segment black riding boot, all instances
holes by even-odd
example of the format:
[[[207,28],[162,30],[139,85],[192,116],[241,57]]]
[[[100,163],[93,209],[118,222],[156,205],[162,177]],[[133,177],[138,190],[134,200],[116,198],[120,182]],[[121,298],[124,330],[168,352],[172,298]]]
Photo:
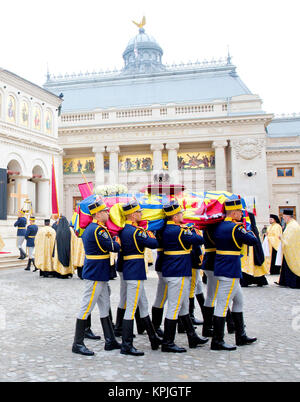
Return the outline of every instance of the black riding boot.
[[[145,328],[141,320],[140,315],[139,307],[137,307],[136,310],[135,314],[135,318],[137,329],[138,334],[140,335],[144,334]]]
[[[84,343],[84,336],[85,332],[86,324],[85,320],[83,320],[77,319],[76,324],[75,335],[72,350],[73,353],[79,354],[87,356],[93,356],[94,352],[91,351],[87,348],[86,347]]]
[[[227,330],[228,334],[232,334],[235,333],[235,328],[234,319],[233,321],[231,310],[228,308],[226,315]]]
[[[195,330],[189,314],[188,314],[184,316],[180,316],[182,322],[186,331],[188,339],[189,347],[192,348],[196,348],[197,346],[201,346],[208,342],[208,338],[203,338],[199,336],[198,335]]]
[[[207,337],[212,337],[213,335],[213,321],[214,307],[209,307],[203,306],[203,315],[204,321],[202,331],[202,336]]]
[[[137,356],[143,356],[144,352],[137,350],[133,345],[133,332],[134,320],[125,320],[124,318],[122,326],[122,337],[121,354]]]
[[[105,341],[105,345],[104,350],[109,351],[117,349],[121,349],[121,344],[120,344],[116,341],[111,321],[109,316],[106,317],[102,318],[101,317],[101,322],[103,330]]]
[[[85,331],[84,338],[94,340],[100,340],[101,338],[101,336],[96,336],[91,329],[91,313],[86,320],[86,326]]]
[[[157,350],[162,343],[162,339],[158,337],[156,333],[149,315],[141,319],[144,326],[148,335],[151,345],[152,350]]]
[[[25,259],[27,255],[26,254],[22,248],[20,248],[21,257],[20,258],[21,260]]]
[[[195,319],[194,312],[195,308],[194,297],[193,298],[189,298],[189,313],[191,320],[194,326],[195,325],[201,325],[204,323],[196,318]]]
[[[178,316],[178,321],[177,319],[178,323],[177,330],[179,334],[185,333],[185,329],[180,316]]]
[[[165,317],[164,326],[164,335],[162,343],[161,351],[164,352],[181,353],[186,352],[186,349],[177,346],[174,342],[176,330],[177,322],[177,320],[170,320],[166,318]]]
[[[214,350],[227,350],[229,351],[236,350],[236,347],[232,345],[229,345],[224,342],[224,335],[225,321],[225,317],[219,317],[214,315],[213,318],[213,336],[211,344],[211,349]]]
[[[203,318],[204,319],[203,313],[203,309],[205,301],[205,298],[203,293],[199,293],[201,294],[197,294],[196,297],[197,300],[200,307]]]
[[[125,313],[126,310],[124,309],[118,308],[117,311],[116,319],[116,323],[114,329],[114,333],[116,337],[118,337],[122,336],[122,324]]]
[[[163,336],[163,332],[161,328],[160,327],[162,322],[163,314],[163,308],[152,307],[152,320],[153,326],[157,335],[162,338]]]
[[[27,271],[30,271],[31,263],[32,261],[29,257],[27,267],[23,270]]]
[[[115,325],[113,321],[113,318],[111,308],[109,310],[109,315],[113,329],[114,329]]]
[[[35,264],[35,261],[33,257],[32,261],[34,268],[33,272],[36,272],[38,270]]]
[[[237,312],[231,312],[232,316],[235,326],[235,331],[236,345],[239,346],[247,345],[252,343],[256,341],[258,339],[256,338],[250,338],[246,335],[244,321],[243,317],[243,313],[241,312],[235,313]]]

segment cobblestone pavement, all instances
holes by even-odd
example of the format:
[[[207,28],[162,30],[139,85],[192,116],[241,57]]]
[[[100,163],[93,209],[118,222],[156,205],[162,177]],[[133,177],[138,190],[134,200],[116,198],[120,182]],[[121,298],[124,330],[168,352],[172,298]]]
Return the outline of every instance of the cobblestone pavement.
[[[72,279],[66,280],[39,277],[39,273],[26,272],[20,268],[0,271],[0,381],[116,381],[133,382],[160,381],[179,382],[212,381],[300,381],[300,290],[296,290],[278,287],[273,282],[279,277],[268,277],[269,286],[262,288],[254,286],[243,289],[245,304],[245,319],[249,336],[258,336],[258,343],[242,347],[232,352],[221,352],[211,351],[208,343],[200,349],[189,349],[185,354],[169,354],[158,351],[152,351],[146,335],[140,335],[135,338],[134,345],[145,352],[145,356],[138,358],[122,355],[118,351],[104,352],[104,340],[96,341],[87,340],[86,345],[97,353],[94,357],[85,357],[71,353],[76,316],[79,309],[84,287],[84,283],[75,275]],[[157,281],[155,272],[150,270],[146,284],[146,289],[150,306],[154,299]],[[119,292],[119,279],[111,281],[112,294],[111,299],[114,318],[118,302]],[[97,308],[92,314],[92,328],[96,334],[102,333]],[[176,335],[176,344],[188,348],[186,334]],[[226,341],[234,343],[234,335],[226,335]],[[200,308],[196,306],[196,317],[201,318]]]

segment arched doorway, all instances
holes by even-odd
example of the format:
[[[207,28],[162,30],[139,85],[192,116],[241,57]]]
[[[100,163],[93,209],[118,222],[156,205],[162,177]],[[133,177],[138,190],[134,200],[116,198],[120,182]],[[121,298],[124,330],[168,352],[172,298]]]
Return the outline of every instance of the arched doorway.
[[[8,215],[14,215],[17,213],[18,209],[22,208],[24,201],[28,196],[22,190],[22,185],[20,179],[22,175],[22,168],[20,164],[17,160],[13,159],[7,164],[7,211]]]
[[[42,216],[47,216],[49,213],[49,199],[50,195],[49,180],[45,178],[45,173],[43,168],[39,165],[35,165],[32,170],[32,177],[29,181],[29,188],[28,192],[30,193],[30,197],[32,204],[32,210],[35,215]]]

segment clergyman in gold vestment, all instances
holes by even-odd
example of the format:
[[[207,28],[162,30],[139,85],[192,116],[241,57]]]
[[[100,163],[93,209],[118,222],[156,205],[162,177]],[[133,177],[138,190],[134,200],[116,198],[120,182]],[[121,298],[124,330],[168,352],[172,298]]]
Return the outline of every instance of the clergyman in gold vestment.
[[[282,243],[283,256],[282,267],[279,280],[279,285],[294,288],[300,289],[300,227],[296,220],[293,217],[293,212],[290,210],[283,210],[283,218],[286,223],[286,227],[281,237]]]
[[[282,234],[282,228],[280,224],[280,221],[277,215],[271,214],[270,217],[270,225],[267,230],[267,235],[269,246],[270,253],[270,257],[266,257],[266,259],[267,267],[271,275],[278,275],[280,272],[280,266],[277,266],[276,263],[277,252],[280,244],[280,238],[279,238]]]
[[[54,275],[53,262],[53,252],[55,243],[56,233],[54,229],[50,225],[50,219],[45,219],[44,223],[45,225],[44,227],[40,228],[36,236],[35,241],[35,263],[36,267],[40,270],[40,276],[45,277],[52,276]]]
[[[54,269],[56,272],[56,276],[59,278],[65,279],[73,276],[74,272],[74,259],[76,243],[76,236],[73,230],[69,225],[68,221],[65,216],[61,216],[57,228],[56,233],[56,237],[54,259]]]

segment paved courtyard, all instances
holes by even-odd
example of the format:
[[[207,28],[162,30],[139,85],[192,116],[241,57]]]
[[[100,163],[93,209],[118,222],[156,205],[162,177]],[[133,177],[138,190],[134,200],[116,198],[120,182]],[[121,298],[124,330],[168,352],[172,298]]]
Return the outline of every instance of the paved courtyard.
[[[145,356],[138,358],[122,355],[118,351],[104,352],[104,340],[96,341],[87,340],[85,344],[97,353],[93,358],[76,355],[71,352],[76,316],[79,308],[84,287],[83,282],[75,276],[69,280],[39,277],[39,273],[26,272],[21,268],[0,271],[0,381],[82,381],[163,382],[234,381],[300,381],[300,291],[278,287],[273,283],[278,277],[268,277],[269,286],[263,288],[251,287],[243,289],[245,302],[245,317],[248,335],[258,336],[257,344],[241,347],[232,352],[219,352],[211,351],[208,343],[200,349],[190,349],[184,354],[169,354],[158,351],[152,351],[146,335],[140,335],[135,338],[134,345],[145,352]],[[154,299],[157,281],[155,272],[150,269],[146,289],[150,306]],[[119,278],[111,282],[112,294],[111,298],[114,318],[118,302],[119,290]],[[102,333],[97,308],[92,314],[92,326],[95,333]],[[176,344],[188,348],[186,335],[181,334],[176,336]],[[226,341],[234,343],[234,335],[226,334]],[[195,314],[201,316],[198,305]]]

